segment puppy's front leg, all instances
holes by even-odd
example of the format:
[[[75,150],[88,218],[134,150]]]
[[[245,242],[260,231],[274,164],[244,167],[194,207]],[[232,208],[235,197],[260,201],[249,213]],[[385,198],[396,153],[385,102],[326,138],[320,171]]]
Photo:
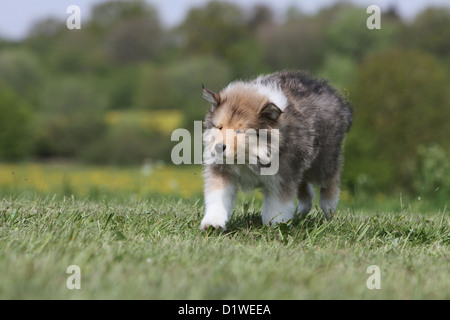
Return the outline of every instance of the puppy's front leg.
[[[277,223],[286,223],[294,217],[295,211],[295,204],[293,196],[285,195],[281,196],[274,193],[265,193],[264,196],[262,211],[262,218],[263,224],[268,224],[273,225]]]
[[[205,195],[205,214],[200,227],[201,230],[206,231],[211,226],[216,229],[221,228],[225,228],[227,222],[232,214],[232,210],[237,191],[237,186],[231,182],[223,175],[214,171],[210,168],[206,168],[205,173],[205,187],[204,191]]]

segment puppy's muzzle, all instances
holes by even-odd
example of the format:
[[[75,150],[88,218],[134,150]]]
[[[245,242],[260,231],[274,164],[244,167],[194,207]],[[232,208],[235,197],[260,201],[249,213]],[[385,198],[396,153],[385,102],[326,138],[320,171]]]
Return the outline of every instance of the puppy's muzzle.
[[[221,143],[217,143],[215,146],[215,149],[216,153],[220,154],[224,152],[226,149],[226,145],[225,145]]]

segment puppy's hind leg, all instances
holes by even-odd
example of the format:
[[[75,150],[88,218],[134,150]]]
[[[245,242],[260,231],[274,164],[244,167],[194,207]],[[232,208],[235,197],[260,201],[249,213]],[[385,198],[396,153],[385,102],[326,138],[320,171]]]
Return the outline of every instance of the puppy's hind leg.
[[[339,192],[340,194],[339,185],[339,178],[334,177],[334,178],[327,180],[321,185],[320,192],[320,199],[319,203],[321,208],[324,213],[327,220],[331,219],[337,207],[339,200]]]
[[[312,202],[315,196],[315,193],[313,188],[311,184],[305,181],[302,181],[298,188],[297,193],[298,204],[297,207],[300,217],[300,218],[304,218],[310,211],[312,208]]]

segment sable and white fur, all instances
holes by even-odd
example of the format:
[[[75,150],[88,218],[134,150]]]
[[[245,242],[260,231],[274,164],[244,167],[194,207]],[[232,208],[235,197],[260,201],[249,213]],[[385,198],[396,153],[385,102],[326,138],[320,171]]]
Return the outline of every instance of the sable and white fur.
[[[205,230],[211,226],[215,228],[224,228],[232,213],[234,201],[240,185],[244,189],[260,188],[264,196],[262,211],[262,220],[264,224],[270,224],[289,221],[293,218],[296,210],[295,197],[298,201],[297,209],[300,215],[304,216],[311,210],[314,193],[313,185],[320,186],[320,207],[329,220],[338,205],[340,173],[343,159],[341,149],[342,141],[352,122],[352,112],[347,103],[326,81],[313,78],[310,74],[298,71],[285,71],[259,77],[249,82],[239,81],[233,82],[218,93],[203,88],[203,97],[211,103],[211,108],[205,119],[205,153],[204,185],[206,210],[200,229]],[[267,129],[269,142],[278,140],[277,150],[261,149],[250,144],[252,130]],[[277,152],[279,163],[278,172],[273,175],[261,175],[261,169],[268,166],[266,157],[271,156],[270,152]],[[236,159],[239,150],[245,148],[247,160],[245,164],[237,164]],[[222,163],[217,163],[218,154],[225,159]],[[251,156],[257,160],[249,163]]]

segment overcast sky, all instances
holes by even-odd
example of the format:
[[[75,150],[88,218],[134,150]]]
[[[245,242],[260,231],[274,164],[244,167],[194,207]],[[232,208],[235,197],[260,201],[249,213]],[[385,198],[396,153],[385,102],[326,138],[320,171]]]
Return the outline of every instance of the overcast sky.
[[[48,17],[53,17],[63,21],[67,20],[68,14],[65,12],[68,6],[74,4],[80,6],[82,18],[88,18],[93,4],[104,2],[106,0],[0,0],[0,37],[15,39],[19,39],[27,34],[35,22]],[[407,19],[411,19],[419,12],[430,5],[450,8],[450,0],[352,0],[346,2],[351,2],[363,6],[368,6],[372,4],[379,5],[382,10],[387,8],[392,5],[396,6],[401,16]],[[244,7],[251,7],[259,3],[263,3],[271,7],[279,14],[284,13],[289,7],[296,6],[306,13],[315,13],[321,8],[341,1],[338,0],[238,0],[230,0],[226,2],[231,2],[239,4]],[[172,26],[182,21],[190,7],[202,5],[210,0],[146,0],[158,9],[161,19],[167,26]]]

